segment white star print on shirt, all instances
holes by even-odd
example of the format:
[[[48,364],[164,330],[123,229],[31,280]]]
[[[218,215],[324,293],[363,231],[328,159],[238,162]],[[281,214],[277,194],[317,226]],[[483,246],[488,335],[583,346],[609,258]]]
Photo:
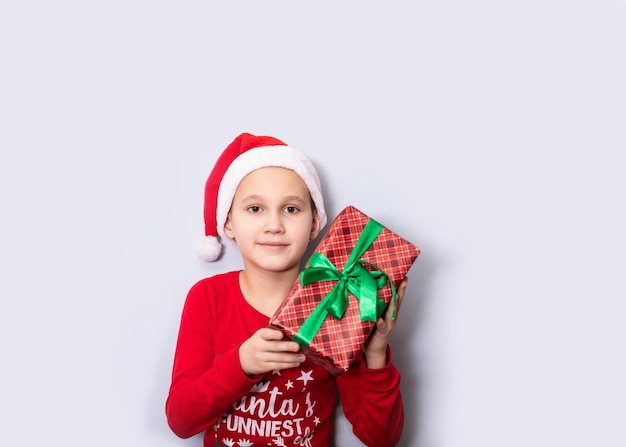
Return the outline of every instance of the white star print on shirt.
[[[311,377],[313,370],[311,370],[307,372],[301,371],[301,375],[297,380],[303,381],[305,387],[307,385],[308,381],[312,381],[314,379]]]

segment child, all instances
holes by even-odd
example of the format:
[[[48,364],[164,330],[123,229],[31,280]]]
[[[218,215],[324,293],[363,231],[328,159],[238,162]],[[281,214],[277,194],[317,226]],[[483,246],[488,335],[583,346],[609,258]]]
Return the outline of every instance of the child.
[[[207,236],[198,254],[212,262],[220,257],[219,237],[236,245],[243,257],[243,269],[213,276],[199,281],[189,291],[182,314],[166,411],[169,426],[178,437],[187,438],[205,430],[204,446],[292,446],[327,447],[331,445],[336,389],[339,393],[344,412],[356,436],[369,446],[396,446],[402,431],[404,418],[399,373],[392,363],[388,339],[395,324],[391,307],[377,322],[375,330],[363,348],[362,354],[347,372],[337,378],[306,358],[296,342],[285,340],[281,332],[268,327],[269,320],[288,293],[299,275],[302,257],[310,241],[316,238],[327,222],[319,179],[314,167],[306,155],[275,138],[244,133],[238,136],[220,156],[206,183],[204,216]],[[406,288],[405,279],[398,289],[397,313]]]

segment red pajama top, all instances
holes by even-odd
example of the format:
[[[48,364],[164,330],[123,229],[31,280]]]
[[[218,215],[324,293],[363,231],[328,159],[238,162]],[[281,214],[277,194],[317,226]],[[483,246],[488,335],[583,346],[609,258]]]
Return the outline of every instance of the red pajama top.
[[[166,413],[169,426],[178,437],[187,438],[205,430],[204,447],[296,446],[327,447],[331,445],[336,390],[338,390],[344,413],[352,425],[354,433],[362,442],[371,447],[390,447],[398,443],[402,431],[404,418],[402,400],[399,388],[400,374],[392,364],[390,351],[388,366],[378,369],[369,369],[359,360],[340,377],[331,376],[324,368],[306,360],[299,367],[271,372],[251,378],[242,371],[238,355],[238,347],[260,328],[268,326],[269,318],[252,307],[244,298],[239,285],[239,270],[200,280],[190,289],[183,310],[173,366],[172,380],[166,404]]]

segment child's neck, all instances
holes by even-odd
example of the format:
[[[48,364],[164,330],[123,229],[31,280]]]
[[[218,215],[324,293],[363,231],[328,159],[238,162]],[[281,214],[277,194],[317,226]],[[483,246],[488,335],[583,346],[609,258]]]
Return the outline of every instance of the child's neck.
[[[264,315],[271,317],[282,303],[293,286],[299,274],[299,270],[295,269],[292,271],[276,273],[272,272],[261,272],[254,270],[246,269],[241,272],[239,279],[241,289],[244,297],[249,304]]]

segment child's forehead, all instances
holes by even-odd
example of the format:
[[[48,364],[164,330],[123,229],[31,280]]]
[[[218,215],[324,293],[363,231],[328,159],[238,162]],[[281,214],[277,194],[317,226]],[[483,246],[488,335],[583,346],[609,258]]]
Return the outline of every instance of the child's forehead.
[[[264,167],[253,171],[243,177],[237,188],[236,197],[241,198],[245,197],[248,198],[288,198],[304,200],[310,200],[310,192],[304,180],[294,171],[290,169],[278,167]]]

